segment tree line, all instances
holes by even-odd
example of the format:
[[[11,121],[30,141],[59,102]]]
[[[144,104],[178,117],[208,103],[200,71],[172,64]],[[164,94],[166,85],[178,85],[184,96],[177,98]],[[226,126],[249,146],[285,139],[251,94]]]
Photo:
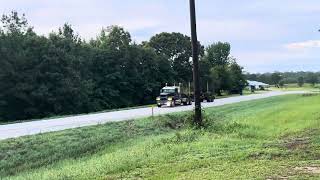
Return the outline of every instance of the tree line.
[[[320,72],[305,72],[301,71],[299,72],[284,72],[264,73],[256,73],[258,74],[248,73],[246,74],[246,78],[250,80],[258,81],[274,85],[282,86],[286,84],[296,84],[300,86],[300,87],[304,85],[306,83],[310,84],[313,86],[320,82]]]
[[[24,119],[41,118],[56,115],[87,113],[109,109],[126,107],[153,103],[161,88],[167,83],[180,83],[187,84],[192,81],[192,63],[190,59],[192,52],[190,37],[179,33],[161,33],[154,36],[149,40],[139,44],[133,41],[129,32],[118,26],[111,26],[107,28],[103,28],[96,38],[86,41],[74,32],[71,25],[67,24],[46,36],[38,35],[29,24],[24,15],[20,15],[14,11],[9,14],[2,16],[0,30],[0,121],[8,121]],[[204,92],[206,89],[206,85],[210,83],[209,90],[220,94],[224,91],[231,93],[239,93],[245,85],[245,77],[242,71],[242,67],[237,64],[235,59],[230,56],[230,44],[221,42],[205,47],[199,43],[201,74],[201,82]]]

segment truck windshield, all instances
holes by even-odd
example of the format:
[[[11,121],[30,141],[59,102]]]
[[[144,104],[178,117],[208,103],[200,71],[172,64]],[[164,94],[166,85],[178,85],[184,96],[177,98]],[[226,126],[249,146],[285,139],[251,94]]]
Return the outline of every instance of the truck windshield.
[[[173,89],[163,89],[162,88],[161,93],[175,93],[175,90]]]

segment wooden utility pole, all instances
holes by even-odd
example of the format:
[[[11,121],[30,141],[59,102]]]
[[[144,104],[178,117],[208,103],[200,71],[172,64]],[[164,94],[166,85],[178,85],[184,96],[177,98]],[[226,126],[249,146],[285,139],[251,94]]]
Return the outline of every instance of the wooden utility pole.
[[[192,49],[193,69],[194,92],[195,106],[195,110],[194,123],[198,125],[202,125],[201,107],[200,96],[200,92],[199,63],[199,59],[198,42],[197,38],[196,21],[195,4],[195,0],[190,0],[190,11],[191,29]]]
[[[190,98],[191,92],[191,83],[189,81],[188,86],[188,94]]]

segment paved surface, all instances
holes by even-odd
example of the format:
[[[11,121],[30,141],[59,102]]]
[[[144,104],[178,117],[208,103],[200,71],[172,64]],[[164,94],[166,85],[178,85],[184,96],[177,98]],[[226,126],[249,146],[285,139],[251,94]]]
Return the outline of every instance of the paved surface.
[[[44,120],[4,125],[0,125],[0,140],[11,138],[48,132],[58,131],[68,129],[101,124],[111,122],[130,120],[144,117],[148,117],[152,115],[152,108],[138,108],[140,109],[135,109],[119,111],[76,116]],[[274,91],[261,94],[257,94],[244,96],[231,97],[222,99],[218,99],[211,103],[202,103],[203,108],[210,107],[221,106],[226,104],[230,104],[239,102],[252,100],[265,98],[275,96],[290,94],[300,94],[306,92],[300,91],[282,92],[278,91]],[[180,106],[173,108],[157,108],[157,107],[153,109],[154,115],[161,115],[176,112],[188,111],[193,109],[193,106]]]

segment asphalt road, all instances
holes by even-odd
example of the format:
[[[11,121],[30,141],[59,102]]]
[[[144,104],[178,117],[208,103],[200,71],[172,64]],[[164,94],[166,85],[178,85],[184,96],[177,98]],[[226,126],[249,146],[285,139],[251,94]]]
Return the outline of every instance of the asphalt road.
[[[92,114],[75,116],[44,120],[33,121],[13,124],[4,125],[0,125],[0,140],[19,137],[29,135],[31,135],[48,132],[59,131],[67,129],[75,128],[94,125],[120,121],[131,120],[144,117],[148,117],[152,115],[152,110],[149,106],[148,108],[142,108],[127,110],[111,112]],[[211,103],[202,103],[203,108],[210,107],[221,106],[226,104],[230,104],[239,102],[265,98],[275,96],[290,94],[300,94],[306,92],[300,91],[283,92],[277,91],[267,92],[267,93],[233,97],[215,100],[215,102]],[[173,108],[159,108],[157,107],[153,108],[153,112],[155,116],[160,115],[176,112],[188,111],[193,109],[193,106],[178,106]]]

